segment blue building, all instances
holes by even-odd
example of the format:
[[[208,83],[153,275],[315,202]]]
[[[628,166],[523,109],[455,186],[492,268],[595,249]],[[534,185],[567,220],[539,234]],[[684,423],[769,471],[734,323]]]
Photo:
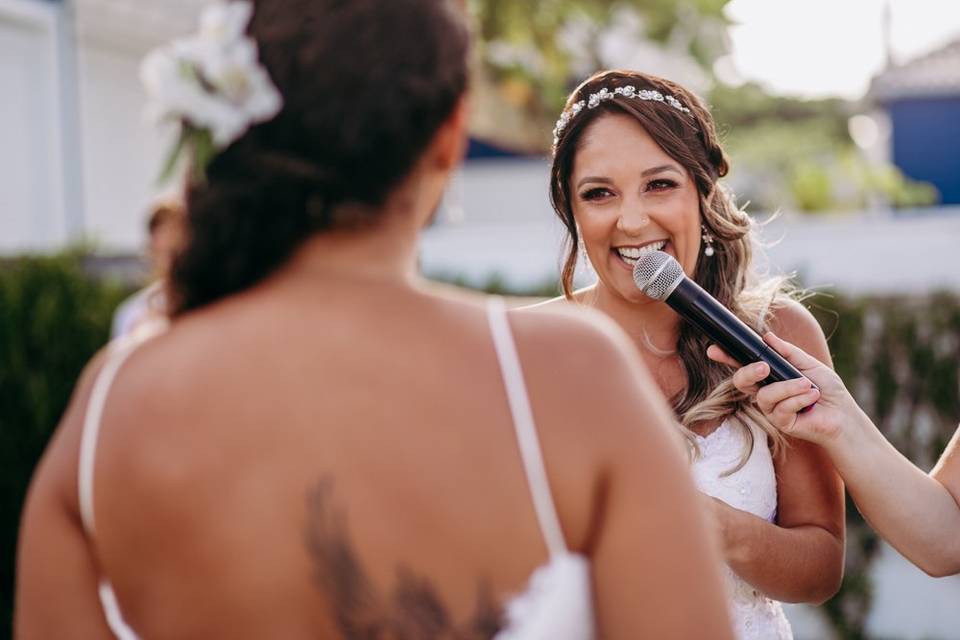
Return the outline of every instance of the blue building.
[[[933,184],[938,190],[941,204],[960,204],[960,39],[931,53],[901,65],[892,66],[874,78],[869,95],[889,114],[892,130],[892,161],[908,177]]]

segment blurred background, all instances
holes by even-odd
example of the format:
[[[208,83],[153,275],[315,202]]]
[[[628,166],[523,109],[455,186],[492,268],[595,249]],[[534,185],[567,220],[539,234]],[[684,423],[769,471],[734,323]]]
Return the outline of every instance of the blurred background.
[[[569,91],[597,68],[626,67],[670,77],[698,91],[712,108],[733,163],[727,183],[759,224],[765,248],[761,268],[791,274],[819,294],[808,302],[827,332],[838,371],[898,449],[929,469],[960,418],[960,2],[944,0],[469,0],[478,36],[469,157],[449,189],[436,221],[424,234],[421,261],[426,276],[479,289],[526,296],[556,295],[563,234],[547,202],[549,134]],[[9,630],[17,523],[26,484],[84,363],[108,339],[112,316],[120,301],[148,281],[146,215],[160,192],[155,181],[174,132],[147,125],[137,66],[148,49],[191,30],[204,0],[0,0],[0,564],[0,628]],[[960,638],[960,577],[933,580],[874,537],[850,504],[846,572],[842,593],[822,607],[789,606],[797,638]]]

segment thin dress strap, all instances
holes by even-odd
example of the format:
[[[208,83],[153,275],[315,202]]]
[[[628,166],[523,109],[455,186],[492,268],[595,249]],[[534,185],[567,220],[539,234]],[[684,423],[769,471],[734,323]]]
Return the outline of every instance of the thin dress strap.
[[[96,451],[101,423],[107,397],[118,372],[129,356],[155,332],[150,332],[131,337],[117,339],[109,345],[105,363],[95,379],[86,411],[81,435],[78,470],[78,494],[81,520],[89,541],[94,541],[95,527],[93,495]],[[108,626],[119,640],[137,640],[138,636],[123,619],[113,588],[106,577],[102,577],[97,588]]]
[[[507,396],[524,468],[539,524],[551,558],[568,552],[551,492],[538,437],[518,355],[502,298],[490,297],[487,303],[487,311],[490,328]]]
[[[93,484],[96,450],[101,423],[107,397],[114,381],[117,373],[134,349],[130,342],[120,340],[109,344],[105,363],[96,377],[89,399],[84,420],[80,444],[78,475],[79,508],[84,529],[89,537],[93,538],[95,531],[95,525],[93,501]]]

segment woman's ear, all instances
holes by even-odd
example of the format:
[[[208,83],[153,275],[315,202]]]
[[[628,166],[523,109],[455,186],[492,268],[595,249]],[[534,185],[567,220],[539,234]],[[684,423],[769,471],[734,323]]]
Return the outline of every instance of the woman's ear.
[[[469,110],[466,96],[460,96],[450,115],[437,131],[432,144],[434,148],[434,156],[438,169],[449,170],[461,162],[466,152],[468,140],[468,130]]]

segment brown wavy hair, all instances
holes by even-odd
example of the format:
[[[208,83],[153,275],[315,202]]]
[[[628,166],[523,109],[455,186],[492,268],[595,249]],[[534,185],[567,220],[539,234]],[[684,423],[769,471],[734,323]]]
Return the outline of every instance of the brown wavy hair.
[[[687,274],[739,318],[761,333],[766,330],[773,308],[791,297],[785,278],[760,278],[751,271],[753,254],[752,222],[746,212],[735,205],[732,195],[719,182],[729,171],[729,160],[721,145],[711,113],[696,95],[675,82],[639,72],[614,70],[601,72],[584,81],[569,97],[565,110],[604,88],[611,92],[618,87],[633,86],[637,90],[654,90],[677,99],[689,110],[689,114],[660,101],[645,101],[618,95],[572,117],[556,141],[551,165],[550,192],[552,207],[567,230],[566,252],[561,273],[561,286],[566,299],[573,301],[573,282],[579,238],[571,204],[570,180],[580,142],[591,124],[609,113],[625,114],[635,118],[662,149],[690,173],[698,191],[701,221],[714,240],[715,255],[698,259],[694,274]],[[745,465],[754,445],[750,423],[756,424],[769,436],[776,456],[786,443],[779,431],[768,422],[748,398],[732,385],[729,369],[704,357],[711,340],[688,323],[682,321],[676,348],[687,381],[684,389],[670,400],[694,455],[699,452],[691,426],[728,417],[744,430],[748,444],[738,464],[726,473],[731,473]]]

